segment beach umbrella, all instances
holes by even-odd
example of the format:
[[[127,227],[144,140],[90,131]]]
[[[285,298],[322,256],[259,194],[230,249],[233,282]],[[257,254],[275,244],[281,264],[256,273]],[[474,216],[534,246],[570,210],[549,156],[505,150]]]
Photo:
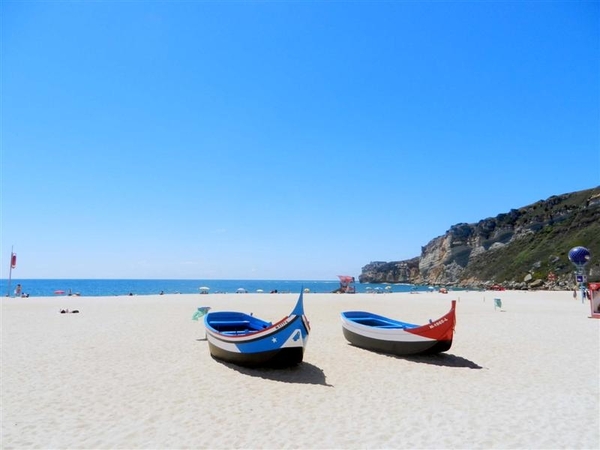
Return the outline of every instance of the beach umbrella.
[[[205,287],[199,287],[200,293],[205,293],[207,294],[210,289],[211,288],[207,287],[203,286]]]
[[[241,288],[238,288],[236,292],[239,293],[246,293],[246,290],[245,289],[240,287]]]
[[[265,292],[261,289],[257,289],[256,292],[258,293],[262,293]]]

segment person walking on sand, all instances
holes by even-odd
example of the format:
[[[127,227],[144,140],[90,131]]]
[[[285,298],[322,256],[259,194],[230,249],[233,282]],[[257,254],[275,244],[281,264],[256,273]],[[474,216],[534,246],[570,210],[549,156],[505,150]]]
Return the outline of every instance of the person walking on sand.
[[[22,294],[22,289],[21,284],[17,284],[17,285],[14,292],[16,298],[20,298]]]

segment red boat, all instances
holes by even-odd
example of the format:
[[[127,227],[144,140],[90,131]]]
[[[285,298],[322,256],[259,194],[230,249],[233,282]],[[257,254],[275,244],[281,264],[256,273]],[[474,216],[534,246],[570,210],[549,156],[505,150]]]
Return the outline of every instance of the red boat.
[[[455,312],[456,302],[454,299],[451,303],[451,309],[447,314],[436,320],[423,325],[417,325],[403,322],[364,311],[347,311],[341,313],[341,317],[344,336],[352,345],[372,351],[402,356],[406,355],[429,354],[444,352],[451,348],[456,321]]]

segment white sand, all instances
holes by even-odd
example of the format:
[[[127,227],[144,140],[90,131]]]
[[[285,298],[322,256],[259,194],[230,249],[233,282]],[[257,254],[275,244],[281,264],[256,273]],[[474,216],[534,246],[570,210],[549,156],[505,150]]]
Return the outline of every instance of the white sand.
[[[237,294],[2,299],[2,449],[76,449],[317,448],[457,448],[598,449],[600,445],[600,320],[589,319],[589,305],[573,299],[570,292],[452,292],[448,294],[305,294],[305,309],[312,327],[304,363],[297,368],[281,370],[251,370],[223,364],[211,359],[201,323],[190,319],[198,306],[246,311],[268,320],[278,320],[292,310],[297,294]],[[459,298],[454,345],[446,355],[415,358],[390,357],[349,346],[342,335],[339,313],[346,309],[364,309],[419,324],[447,313],[452,298]],[[493,297],[501,296],[505,313],[494,309]],[[81,314],[58,314],[61,307],[80,310]]]

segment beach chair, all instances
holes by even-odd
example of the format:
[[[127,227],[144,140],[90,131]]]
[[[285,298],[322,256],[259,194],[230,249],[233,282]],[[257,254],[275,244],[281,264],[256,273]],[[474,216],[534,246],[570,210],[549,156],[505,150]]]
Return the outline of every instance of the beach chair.
[[[502,311],[502,302],[500,298],[494,298],[494,307],[495,311],[497,307],[499,309]]]
[[[197,310],[192,317],[192,320],[197,321],[207,313],[211,308],[209,307],[198,307]]]

